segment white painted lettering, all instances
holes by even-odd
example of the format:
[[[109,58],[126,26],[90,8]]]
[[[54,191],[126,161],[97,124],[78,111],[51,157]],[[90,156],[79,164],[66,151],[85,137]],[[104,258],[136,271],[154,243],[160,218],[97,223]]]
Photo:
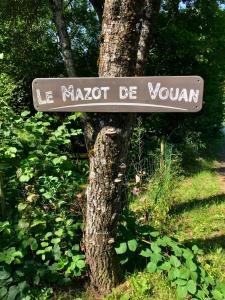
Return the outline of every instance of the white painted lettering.
[[[164,87],[162,87],[159,91],[159,98],[162,100],[167,100],[169,96],[169,92],[168,88]]]
[[[37,98],[39,105],[41,105],[46,104],[46,100],[42,100],[41,93],[40,89],[36,89]]]
[[[121,86],[120,85],[119,94],[120,99],[122,99],[123,100],[128,98],[129,96],[129,91],[127,87]]]
[[[175,88],[171,88],[170,91],[170,97],[171,101],[176,101],[178,99],[179,95],[179,88],[173,89]],[[174,92],[175,89],[175,94]]]
[[[161,84],[162,83],[157,83],[154,89],[153,86],[151,82],[149,82],[148,85],[149,92],[152,99],[155,100],[159,92],[159,91]]]
[[[188,102],[188,98],[187,89],[182,89],[182,90],[179,96],[178,101],[180,101],[185,100],[183,101]]]
[[[80,88],[77,88],[76,94],[76,98],[77,102],[79,100],[84,100],[84,97]]]
[[[129,99],[134,100],[138,99],[137,98],[137,88],[138,90],[137,86],[131,86],[129,89]]]
[[[98,100],[101,99],[101,89],[97,87],[94,87],[92,90],[92,96],[94,100]]]
[[[196,103],[197,103],[199,98],[200,91],[198,90],[191,89],[190,92],[189,98],[189,102],[195,101],[193,102]]]
[[[105,100],[107,100],[107,96],[109,96],[107,94],[110,89],[110,87],[101,87],[101,89],[103,92],[104,101]]]
[[[73,101],[75,100],[74,93],[74,89],[73,85],[69,85],[68,88],[65,86],[61,86],[62,96],[63,102],[67,102],[66,101],[68,97],[71,101]]]
[[[54,103],[53,96],[53,92],[51,91],[49,91],[45,93],[46,95],[46,103],[49,104]]]
[[[91,94],[92,90],[91,88],[84,88],[84,92],[86,92],[84,100],[92,100]]]

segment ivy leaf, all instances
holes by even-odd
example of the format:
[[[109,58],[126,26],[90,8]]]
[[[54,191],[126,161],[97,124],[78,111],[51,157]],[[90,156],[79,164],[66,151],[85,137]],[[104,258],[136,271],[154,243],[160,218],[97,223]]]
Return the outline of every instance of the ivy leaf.
[[[187,288],[188,290],[191,294],[195,294],[196,293],[197,285],[196,287],[196,282],[192,280],[189,280],[187,284]]]
[[[127,242],[129,250],[133,252],[135,252],[137,248],[138,244],[136,240],[135,239],[131,239],[133,240],[130,240]]]
[[[126,253],[127,249],[127,244],[125,242],[121,242],[123,243],[120,243],[120,246],[116,248],[115,249],[116,253],[118,254],[122,254]]]

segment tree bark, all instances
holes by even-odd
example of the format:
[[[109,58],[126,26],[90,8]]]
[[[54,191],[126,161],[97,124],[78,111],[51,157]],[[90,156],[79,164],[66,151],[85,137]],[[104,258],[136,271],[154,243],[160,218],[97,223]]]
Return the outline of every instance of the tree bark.
[[[56,26],[59,38],[64,64],[67,71],[68,78],[69,77],[76,77],[77,75],[75,69],[72,53],[71,44],[69,36],[67,29],[66,23],[63,10],[63,0],[49,0],[49,3],[53,14],[54,22]]]
[[[144,70],[147,60],[148,51],[151,46],[153,43],[152,38],[153,40],[153,26],[155,22],[155,20],[158,14],[159,13],[161,0],[145,0],[145,6],[142,19],[141,30],[140,38],[138,48],[137,58],[136,73],[137,76],[142,76],[144,72]]]
[[[85,118],[85,135],[87,147],[89,152],[90,164],[89,184],[87,190],[87,203],[85,237],[86,259],[89,266],[91,283],[101,294],[109,293],[114,286],[120,281],[121,275],[114,248],[114,242],[119,218],[126,201],[122,196],[125,186],[124,174],[126,170],[127,158],[129,143],[135,118],[135,114],[87,114]],[[140,17],[143,7],[143,1],[139,0],[106,0],[105,2],[102,29],[102,43],[100,51],[99,72],[99,77],[122,77],[135,75],[137,52],[139,37]]]

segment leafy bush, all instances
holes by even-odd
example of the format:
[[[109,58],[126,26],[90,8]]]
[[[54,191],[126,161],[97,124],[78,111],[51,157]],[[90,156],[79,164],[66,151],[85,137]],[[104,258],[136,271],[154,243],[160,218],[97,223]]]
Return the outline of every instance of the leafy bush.
[[[136,269],[146,265],[146,270],[151,273],[159,272],[165,274],[172,287],[176,288],[177,297],[180,299],[185,299],[188,295],[195,299],[214,299],[222,300],[225,296],[225,286],[221,284],[208,273],[200,263],[203,251],[195,245],[191,249],[183,246],[175,240],[167,236],[162,236],[150,226],[138,224],[135,220],[135,216],[128,212],[120,227],[119,235],[117,244],[115,248],[116,252],[120,258],[120,263],[125,266],[130,272],[132,267]]]
[[[79,138],[83,132],[78,127],[77,121],[79,114],[68,115],[62,123],[57,116],[38,113],[31,117],[29,112],[25,111],[18,117],[9,106],[1,102],[2,106],[0,113],[0,134],[1,142],[0,149],[1,193],[0,197],[1,203],[2,222],[0,222],[0,237],[1,241],[0,252],[0,299],[19,299],[28,296],[24,299],[38,299],[39,295],[32,289],[36,286],[49,283],[68,284],[74,276],[84,276],[86,266],[81,245],[83,223],[82,222],[82,213],[83,205],[78,195],[86,181],[87,169],[86,162],[77,161],[76,155],[72,151],[72,137]],[[50,293],[47,289],[43,293]]]

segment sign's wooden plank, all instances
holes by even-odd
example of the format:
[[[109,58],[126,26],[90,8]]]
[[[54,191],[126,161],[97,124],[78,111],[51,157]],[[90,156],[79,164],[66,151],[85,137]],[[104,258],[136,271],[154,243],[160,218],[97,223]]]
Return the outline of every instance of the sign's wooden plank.
[[[165,76],[163,77],[144,77],[100,78],[39,78],[34,80],[32,85],[34,105],[37,111],[68,112],[76,111],[85,112],[197,112],[201,110],[202,105],[204,82],[202,78],[198,76]]]

